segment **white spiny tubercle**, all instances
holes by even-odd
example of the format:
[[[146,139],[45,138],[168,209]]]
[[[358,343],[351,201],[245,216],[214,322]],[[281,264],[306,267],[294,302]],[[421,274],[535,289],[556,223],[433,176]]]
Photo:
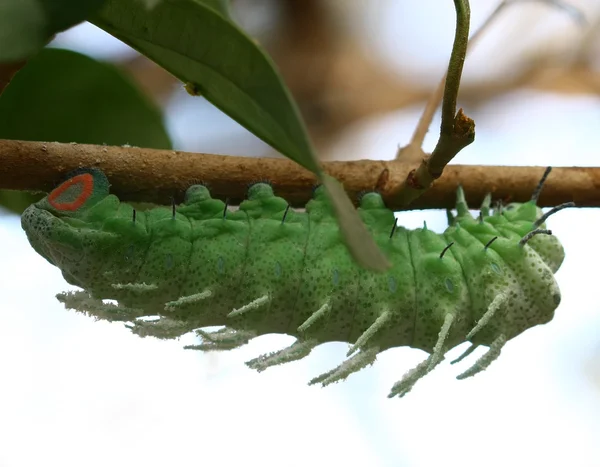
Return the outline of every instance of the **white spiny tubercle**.
[[[87,292],[83,291],[68,291],[56,295],[56,298],[65,305],[66,308],[77,310],[82,312],[86,312],[85,308],[105,305],[101,300],[95,299],[90,296]],[[112,307],[117,308],[113,304]]]
[[[195,327],[186,322],[167,318],[162,318],[155,321],[150,321],[136,320],[132,326],[125,325],[136,334],[142,337],[150,336],[164,339],[175,338],[192,331]]]
[[[354,353],[357,350],[365,345],[368,341],[372,337],[392,318],[392,314],[390,310],[386,310],[374,321],[372,325],[368,327],[352,346],[349,350],[346,355],[348,357]]]
[[[461,380],[475,375],[480,372],[485,370],[491,363],[499,357],[502,348],[507,341],[505,334],[501,334],[491,343],[489,350],[476,361],[469,369],[457,376],[457,379]]]
[[[178,299],[174,301],[167,302],[165,305],[165,311],[175,311],[176,309],[189,304],[196,303],[212,296],[212,291],[206,288],[203,292],[187,296],[183,296]]]
[[[250,339],[256,337],[256,333],[252,331],[237,330],[225,327],[225,328],[212,332],[207,332],[200,330],[196,330],[196,334],[203,339],[203,343],[196,345],[190,345],[183,347],[187,349],[209,351],[230,350],[244,345],[248,343]]]
[[[225,327],[225,328],[212,332],[207,332],[200,329],[196,331],[197,335],[205,340],[216,343],[223,342],[235,342],[246,341],[251,338],[256,337],[256,333],[252,331],[237,330]]]
[[[131,283],[123,284],[118,283],[110,285],[116,290],[125,290],[137,292],[142,292],[154,290],[158,289],[158,286],[156,284],[136,283]]]
[[[306,331],[311,325],[319,319],[324,316],[330,311],[331,307],[329,300],[328,300],[315,312],[303,323],[296,329],[302,333]]]
[[[299,360],[309,355],[312,350],[318,345],[318,341],[310,339],[308,340],[297,340],[290,346],[278,351],[264,354],[245,363],[250,368],[261,372],[270,367]]]
[[[476,325],[466,336],[466,340],[469,340],[488,323],[492,319],[494,315],[508,300],[509,296],[505,292],[501,292],[493,299],[485,313],[480,319]]]
[[[270,300],[269,296],[266,294],[241,307],[242,308],[232,310],[227,316],[229,318],[235,317],[249,311],[254,310],[258,308],[266,303]]]
[[[390,398],[397,396],[402,397],[410,391],[416,382],[432,370],[439,362],[435,363],[430,369],[430,363],[432,359],[432,355],[420,363],[414,368],[405,373],[401,380],[394,384],[388,396]]]
[[[217,344],[210,342],[206,343],[202,342],[204,343],[188,345],[184,346],[184,350],[194,350],[203,352],[220,351],[225,351],[234,349],[235,347],[225,345]]]
[[[338,381],[346,379],[349,375],[362,369],[368,365],[373,364],[379,351],[379,347],[373,347],[361,351],[341,364],[337,367],[311,380],[308,384],[311,385],[321,383],[323,387]]]
[[[101,300],[93,298],[86,291],[72,291],[61,293],[56,295],[57,299],[64,304],[66,308],[75,310],[97,319],[104,319],[108,321],[130,321],[146,314],[145,310],[126,307],[109,303],[105,303]]]
[[[454,360],[449,363],[454,364],[458,363],[471,354],[475,349],[479,347],[479,344],[471,344],[461,355]]]
[[[449,313],[445,315],[444,322],[442,326],[439,334],[438,339],[433,349],[427,370],[429,372],[440,362],[444,355],[444,345],[455,317],[454,314]]]

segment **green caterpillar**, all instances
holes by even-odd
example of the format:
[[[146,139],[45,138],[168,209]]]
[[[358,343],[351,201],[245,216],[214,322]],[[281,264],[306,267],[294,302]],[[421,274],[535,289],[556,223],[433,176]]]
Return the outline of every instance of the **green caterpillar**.
[[[137,335],[174,338],[195,330],[203,342],[190,348],[205,350],[223,350],[237,347],[262,334],[281,333],[295,336],[298,340],[288,348],[247,361],[248,366],[257,370],[303,358],[321,343],[336,341],[352,343],[346,362],[309,382],[329,385],[373,363],[378,353],[401,345],[424,350],[431,355],[393,386],[389,397],[405,395],[415,383],[443,360],[446,351],[468,340],[471,346],[458,361],[482,344],[490,349],[457,378],[467,378],[485,369],[500,353],[503,344],[527,329],[550,321],[560,302],[560,292],[553,275],[564,261],[564,249],[544,224],[549,215],[574,203],[563,204],[543,215],[536,202],[549,168],[529,202],[490,211],[491,196],[485,198],[478,218],[471,217],[461,188],[457,192],[456,217],[449,213],[449,228],[441,235],[424,228],[411,230],[400,227],[377,193],[368,193],[361,197],[359,213],[393,266],[387,273],[377,274],[362,269],[354,263],[345,246],[324,191],[317,189],[305,212],[295,212],[284,199],[274,196],[271,186],[265,183],[253,184],[238,211],[230,211],[223,201],[212,199],[206,186],[194,185],[187,190],[183,205],[138,212],[109,193],[109,182],[100,170],[83,168],[22,214],[22,225],[34,250],[62,270],[66,281],[84,290],[57,295],[66,306],[105,320],[130,322],[129,326]],[[218,325],[225,328],[209,333],[199,328]],[[153,322],[143,318],[155,315],[161,317]]]

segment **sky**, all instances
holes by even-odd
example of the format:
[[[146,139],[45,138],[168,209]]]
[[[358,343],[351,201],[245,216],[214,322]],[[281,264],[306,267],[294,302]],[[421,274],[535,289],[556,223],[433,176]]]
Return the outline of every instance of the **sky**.
[[[494,466],[568,465],[586,467],[600,465],[600,303],[596,296],[600,210],[579,208],[560,211],[547,222],[566,250],[566,259],[556,276],[563,298],[552,322],[529,330],[509,342],[487,371],[464,381],[454,379],[483,352],[455,366],[448,363],[465,349],[465,345],[453,349],[445,362],[419,382],[404,399],[386,399],[392,384],[427,356],[423,351],[399,347],[382,353],[374,365],[349,377],[346,382],[327,387],[307,386],[309,379],[338,365],[345,357],[347,344],[324,344],[303,360],[258,373],[245,367],[245,361],[293,342],[290,336],[263,336],[236,350],[211,355],[183,349],[183,345],[196,342],[192,335],[173,342],[136,337],[119,323],[97,322],[62,306],[54,297],[60,291],[76,289],[65,282],[58,271],[30,248],[17,216],[0,216],[0,244],[4,245],[0,275],[0,369],[4,382],[0,391],[0,467],[61,466],[193,466],[197,465],[326,466]],[[600,141],[600,99],[522,91],[494,100],[476,111],[477,139],[454,160],[456,164],[598,166]],[[398,145],[408,141],[421,109],[415,107],[357,124],[333,150],[333,159],[358,159],[370,153],[381,159],[391,159]],[[426,221],[430,228],[441,233],[446,226],[445,212],[413,211],[399,214],[400,224],[414,229]],[[167,108],[167,124],[174,135],[181,120],[175,98]],[[396,38],[371,40],[369,47],[392,47],[399,39],[386,29],[381,35]],[[80,28],[75,42],[82,48],[91,28]],[[435,57],[436,39],[432,39],[422,55]],[[100,35],[93,35],[94,47],[106,40]],[[223,124],[240,132],[233,123],[222,117]],[[430,147],[436,139],[433,130],[426,141]],[[196,118],[207,118],[205,109],[197,111]],[[377,6],[393,8],[390,2],[378,1]],[[175,138],[179,148],[186,142]]]

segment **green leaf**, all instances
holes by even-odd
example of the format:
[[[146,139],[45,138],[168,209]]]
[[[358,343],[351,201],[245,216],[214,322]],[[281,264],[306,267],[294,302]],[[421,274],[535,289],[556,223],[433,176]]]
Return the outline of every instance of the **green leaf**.
[[[163,0],[153,9],[147,10],[136,0],[107,0],[106,4],[90,21],[153,60],[185,83],[189,94],[201,95],[243,126],[286,156],[317,175],[321,180],[324,176],[293,98],[280,77],[272,61],[261,48],[232,22],[214,9],[215,1],[187,0]],[[376,245],[342,188],[325,179],[324,183],[335,209],[350,251],[359,264],[370,269],[382,271],[388,268],[389,264]]]
[[[203,4],[211,8],[212,8],[226,18],[230,18],[230,16],[228,4],[228,0],[198,0],[198,2]]]
[[[71,51],[50,48],[45,49],[27,63],[16,75],[0,97],[0,138],[39,141],[50,141],[116,145],[128,144],[143,147],[170,149],[171,143],[163,125],[161,113],[149,99],[127,78],[114,66]]]
[[[224,17],[229,18],[228,0],[198,0],[199,3],[202,3],[209,7],[210,7],[222,14]],[[141,2],[149,9],[156,7],[162,0],[138,0]]]
[[[83,21],[91,14],[101,6],[104,0],[0,0],[0,51],[0,62],[13,62],[28,58],[43,48],[53,35]]]
[[[390,268],[391,264],[376,244],[371,234],[357,214],[356,210],[352,204],[341,183],[331,176],[324,174],[322,182],[326,190],[340,226],[340,231],[350,252],[356,261],[365,268],[378,272],[383,272]]]
[[[171,143],[162,121],[161,113],[149,99],[113,65],[100,62],[78,53],[59,49],[44,49],[21,69],[0,96],[0,138],[39,141],[50,141],[118,145],[128,144],[136,146],[170,150]],[[7,208],[10,204],[16,212],[23,205],[14,200],[3,204]]]
[[[108,0],[103,8],[90,21],[139,51],[163,67],[200,94],[243,126],[288,157],[315,173],[321,172],[294,101],[275,69],[271,60],[252,40],[234,24],[204,2],[197,0],[163,0],[153,9],[147,10],[136,0]]]

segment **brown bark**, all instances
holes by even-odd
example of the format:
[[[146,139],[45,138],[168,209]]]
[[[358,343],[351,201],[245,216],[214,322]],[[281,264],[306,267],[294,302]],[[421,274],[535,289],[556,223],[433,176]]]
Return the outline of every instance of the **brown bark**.
[[[231,204],[236,204],[244,198],[249,184],[268,179],[272,184],[276,194],[288,200],[292,206],[302,206],[311,198],[316,179],[314,175],[288,159],[252,158],[138,148],[0,140],[0,189],[39,191],[50,191],[68,171],[81,167],[99,167],[106,173],[112,184],[111,191],[123,200],[170,204],[172,196],[181,201],[186,188],[193,184],[206,183],[215,198],[228,198]],[[430,190],[411,204],[410,209],[452,208],[454,204],[456,187],[463,185],[470,207],[478,207],[487,192],[491,192],[495,200],[522,202],[529,200],[545,168],[540,167],[480,166],[449,165]],[[361,160],[349,162],[324,162],[323,166],[326,172],[342,181],[352,199],[356,200],[359,193],[376,189],[383,197],[388,207],[396,210],[400,208],[395,196],[409,172],[415,166],[396,161]],[[556,167],[550,176],[540,196],[539,206],[553,206],[573,200],[580,207],[600,207],[600,167]]]

